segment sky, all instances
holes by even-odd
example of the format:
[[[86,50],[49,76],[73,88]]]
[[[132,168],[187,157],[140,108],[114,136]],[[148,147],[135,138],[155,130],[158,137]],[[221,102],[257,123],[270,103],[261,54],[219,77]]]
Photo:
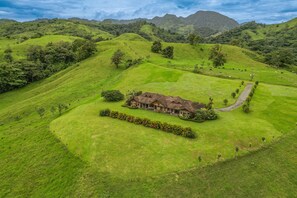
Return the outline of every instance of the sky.
[[[93,19],[97,20],[110,19],[152,18],[156,16],[162,16],[166,14],[174,14],[178,16],[187,16],[200,10],[215,11],[237,20],[240,23],[251,21],[255,21],[268,24],[284,22],[296,17],[297,17],[297,0],[212,0],[0,0],[0,18],[14,19],[20,21],[27,21],[42,18],[69,18],[76,17],[88,19]]]

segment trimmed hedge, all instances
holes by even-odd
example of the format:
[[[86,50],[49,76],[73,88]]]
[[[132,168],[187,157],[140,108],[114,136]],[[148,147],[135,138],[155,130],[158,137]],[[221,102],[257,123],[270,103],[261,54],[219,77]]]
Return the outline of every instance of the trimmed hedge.
[[[105,109],[100,111],[99,115],[103,117],[110,117],[112,118],[121,120],[136,124],[137,125],[141,125],[145,127],[151,128],[159,130],[176,135],[192,139],[196,138],[196,134],[190,127],[186,127],[186,128],[176,125],[174,125],[157,121],[153,121],[146,118],[142,118],[136,117],[115,111],[110,111],[109,109]]]

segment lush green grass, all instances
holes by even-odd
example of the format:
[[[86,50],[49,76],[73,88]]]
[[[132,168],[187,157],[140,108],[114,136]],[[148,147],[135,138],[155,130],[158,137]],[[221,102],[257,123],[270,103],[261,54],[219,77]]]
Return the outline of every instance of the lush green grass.
[[[230,96],[230,91],[237,88],[241,80],[228,80],[200,75],[178,70],[190,68],[207,60],[209,45],[193,47],[185,44],[173,44],[176,50],[174,60],[169,60],[150,52],[151,43],[141,41],[134,35],[123,35],[124,38],[98,43],[98,52],[92,57],[79,64],[68,68],[44,80],[31,84],[24,88],[0,95],[0,196],[14,197],[18,196],[49,197],[104,197],[109,196],[113,197],[200,196],[277,196],[294,196],[296,187],[296,154],[294,150],[296,139],[296,118],[297,92],[295,87],[272,85],[273,84],[293,85],[297,82],[296,75],[284,72],[283,78],[276,78],[282,75],[260,63],[252,60],[238,48],[223,46],[228,54],[227,67],[252,69],[261,71],[255,76],[270,84],[260,83],[251,105],[253,112],[245,115],[240,109],[229,113],[220,113],[220,120],[200,124],[183,121],[172,116],[141,110],[133,110],[121,107],[121,103],[106,103],[99,98],[100,90],[114,88],[125,90],[134,89],[159,92],[170,95],[180,95],[185,98],[205,102],[209,95],[213,96],[217,106],[222,105],[222,99]],[[142,117],[174,123],[195,128],[200,136],[195,140],[190,140],[117,120],[98,117],[98,110],[106,107]],[[124,50],[128,58],[145,58],[143,64],[124,71],[111,65],[110,58],[116,49]],[[49,112],[50,107],[59,103],[70,104],[70,110],[60,117]],[[240,148],[239,154],[244,156],[239,159],[217,164],[201,169],[201,166],[214,163],[218,154],[222,154],[222,160],[234,158],[236,145]],[[279,139],[284,133],[283,140],[268,149],[246,155],[242,155],[262,146],[261,137],[267,138],[266,145]],[[225,70],[226,74],[236,78],[249,79],[238,70]],[[45,118],[41,119],[34,110],[38,105],[46,108]],[[220,69],[207,73],[210,67],[204,65],[205,75],[219,75]],[[198,163],[198,155],[202,156],[202,162]],[[189,167],[195,170],[188,171]]]
[[[143,110],[132,110],[120,106],[124,103],[108,103],[98,100],[88,105],[82,106],[53,122],[50,127],[64,143],[68,145],[70,150],[97,167],[102,171],[124,178],[131,177],[140,177],[184,170],[198,165],[198,156],[202,155],[205,160],[200,166],[216,162],[219,152],[225,159],[234,157],[236,146],[240,147],[242,154],[261,146],[261,138],[265,137],[269,143],[282,134],[292,130],[297,112],[292,112],[288,107],[296,105],[297,92],[296,88],[289,88],[266,85],[260,85],[251,106],[255,111],[247,116],[240,109],[234,112],[220,114],[220,120],[200,124],[181,120],[175,117]],[[223,99],[227,98],[232,101],[230,94],[241,82],[203,76],[171,69],[167,69],[149,64],[144,64],[134,69],[127,70],[117,82],[113,82],[114,88],[126,91],[132,89],[175,95],[194,100],[197,99],[205,103],[210,96],[214,98],[217,106],[223,106]],[[192,128],[198,133],[198,139],[193,141],[160,132],[109,118],[98,117],[99,110],[106,108],[116,110],[135,116],[148,118]],[[283,123],[270,115],[275,115],[275,110],[282,107],[283,111],[277,111],[284,116],[290,114],[289,118],[281,119]],[[82,144],[77,144],[78,139]],[[250,143],[252,147],[248,148]],[[287,102],[288,106],[284,107]]]
[[[143,25],[140,31],[146,34],[150,37],[152,41],[161,41],[161,39],[156,36],[153,31],[153,27],[150,25]]]

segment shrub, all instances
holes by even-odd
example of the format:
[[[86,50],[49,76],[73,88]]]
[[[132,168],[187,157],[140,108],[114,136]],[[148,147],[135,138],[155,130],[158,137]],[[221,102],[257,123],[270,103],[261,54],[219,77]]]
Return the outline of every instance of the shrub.
[[[236,93],[234,92],[230,94],[232,95],[231,96],[234,98],[236,97]]]
[[[45,110],[46,112],[45,108],[41,107],[37,107],[39,108],[36,108],[36,112],[39,114],[40,118],[44,118],[43,117],[45,114]]]
[[[114,118],[118,118],[118,112],[116,111],[111,111],[110,113],[110,117]]]
[[[244,109],[242,110],[246,113],[249,113],[250,112],[250,108],[248,103],[244,104],[242,108]]]
[[[219,117],[218,116],[214,110],[212,109],[201,109],[197,110],[193,119],[188,119],[191,120],[192,120],[196,122],[203,122],[207,120],[215,120]]]
[[[228,103],[228,99],[224,99],[223,102],[226,107]]]
[[[206,111],[206,120],[215,120],[219,117],[218,116],[214,110],[213,109],[209,109],[211,110]]]
[[[108,109],[103,109],[105,110],[101,110],[99,114],[100,116],[104,117],[105,116],[109,116],[110,114],[110,110]]]
[[[68,108],[68,106],[62,103],[58,104],[58,107],[59,115],[62,115],[62,112],[67,110]]]
[[[101,94],[102,98],[103,96],[105,100],[109,102],[115,102],[120,101],[124,99],[124,95],[118,90],[109,90],[107,91],[103,91]]]

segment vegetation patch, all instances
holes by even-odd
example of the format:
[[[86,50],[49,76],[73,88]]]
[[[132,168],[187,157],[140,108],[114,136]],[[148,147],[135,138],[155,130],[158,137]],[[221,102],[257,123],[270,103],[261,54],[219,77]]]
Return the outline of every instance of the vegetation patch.
[[[109,109],[105,109],[100,111],[99,115],[103,117],[107,116],[112,118],[121,120],[136,124],[137,125],[141,125],[145,127],[151,128],[159,130],[176,135],[192,139],[196,138],[196,134],[190,127],[184,128],[180,126],[176,125],[172,125],[167,123],[163,123],[158,121],[154,121],[144,118],[135,117],[131,115],[128,115],[124,113],[121,113],[117,111],[110,111]]]
[[[118,90],[106,90],[108,91],[103,91],[101,94],[102,98],[103,96],[105,100],[109,102],[116,102],[120,101],[124,99],[124,95]]]

